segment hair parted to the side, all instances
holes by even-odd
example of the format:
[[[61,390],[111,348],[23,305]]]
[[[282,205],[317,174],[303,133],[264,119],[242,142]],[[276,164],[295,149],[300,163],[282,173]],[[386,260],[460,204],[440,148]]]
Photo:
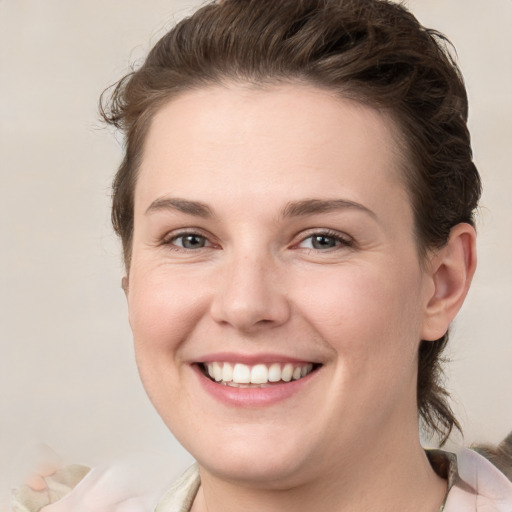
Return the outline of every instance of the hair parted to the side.
[[[129,74],[102,95],[100,106],[104,120],[125,132],[125,155],[113,183],[112,224],[122,240],[126,268],[130,266],[133,225],[134,190],[146,133],[155,111],[176,95],[195,88],[232,81],[246,82],[259,86],[296,82],[323,88],[381,110],[392,117],[399,131],[396,135],[403,148],[405,165],[403,171],[414,214],[418,249],[421,257],[446,243],[452,227],[462,222],[474,225],[473,217],[481,192],[480,178],[473,161],[467,124],[468,104],[462,76],[448,49],[449,43],[443,35],[421,26],[414,16],[401,5],[385,0],[224,0],[203,7],[179,23],[156,44],[140,69]],[[448,395],[442,384],[441,354],[448,340],[447,334],[437,341],[422,341],[420,348],[417,397],[419,413],[426,432],[439,434],[443,444],[454,427],[460,429],[447,401]]]

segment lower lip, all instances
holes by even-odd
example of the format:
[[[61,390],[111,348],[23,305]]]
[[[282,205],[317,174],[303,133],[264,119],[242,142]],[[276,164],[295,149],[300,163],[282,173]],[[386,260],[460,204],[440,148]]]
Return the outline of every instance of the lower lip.
[[[204,390],[217,400],[227,405],[234,407],[258,407],[269,406],[287,399],[299,392],[303,387],[307,385],[317,372],[315,370],[303,378],[285,383],[273,384],[266,387],[243,388],[234,387],[217,383],[206,377],[197,365],[192,365]]]

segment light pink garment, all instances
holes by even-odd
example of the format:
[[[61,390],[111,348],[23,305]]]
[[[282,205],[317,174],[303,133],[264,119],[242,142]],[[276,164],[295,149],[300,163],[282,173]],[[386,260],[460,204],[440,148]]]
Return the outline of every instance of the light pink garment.
[[[464,449],[457,455],[458,471],[459,476],[449,493],[445,505],[444,512],[512,512],[512,482],[487,460],[472,450]]]
[[[153,512],[160,498],[173,480],[172,475],[176,473],[158,456],[133,456],[127,460],[111,465],[94,468],[81,480],[71,492],[58,501],[42,508],[40,512]]]
[[[43,508],[42,512],[188,512],[191,506],[200,483],[197,464],[188,469],[182,477],[171,486],[166,485],[162,469],[150,464],[134,464],[92,469],[68,495],[56,502]],[[464,449],[457,456],[458,474],[446,500],[444,512],[512,512],[512,483],[502,473],[483,457],[471,450]],[[34,508],[28,503],[18,503],[19,507],[9,509],[24,512],[35,512],[39,507]]]
[[[40,512],[150,512],[154,511],[156,504],[161,493],[148,483],[140,481],[140,475],[136,476],[117,467],[112,467],[107,469],[96,468],[90,471],[86,477],[67,495],[57,502],[43,508]]]

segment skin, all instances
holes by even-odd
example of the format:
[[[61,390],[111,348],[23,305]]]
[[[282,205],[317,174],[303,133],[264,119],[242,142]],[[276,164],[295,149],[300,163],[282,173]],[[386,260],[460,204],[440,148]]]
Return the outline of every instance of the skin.
[[[474,231],[468,224],[455,227],[447,246],[420,263],[414,237],[414,222],[408,194],[401,176],[403,160],[391,133],[396,129],[384,114],[306,85],[292,84],[261,88],[234,83],[187,92],[169,102],[156,115],[148,133],[135,194],[135,222],[132,263],[124,283],[139,370],[147,393],[166,424],[200,465],[202,483],[193,511],[398,510],[438,511],[447,484],[433,472],[419,443],[416,401],[417,355],[420,339],[437,339],[444,333],[462,303],[475,268]],[[321,364],[299,391],[270,405],[246,407],[223,403],[204,390],[194,364],[219,351],[240,356],[280,355]],[[358,205],[292,215],[288,204],[312,199],[339,200]],[[168,202],[169,198],[198,202],[208,207],[209,216],[177,208]],[[183,248],[183,233],[197,233],[203,248]],[[328,236],[326,249],[313,245],[314,234]]]

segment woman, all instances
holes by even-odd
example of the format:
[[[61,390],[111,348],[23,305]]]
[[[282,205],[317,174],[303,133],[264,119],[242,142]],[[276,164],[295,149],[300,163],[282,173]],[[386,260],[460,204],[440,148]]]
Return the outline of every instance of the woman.
[[[114,182],[113,222],[123,244],[126,276],[123,280],[140,374],[149,397],[167,426],[199,463],[159,500],[156,511],[303,510],[343,511],[348,510],[511,510],[512,487],[503,474],[474,453],[461,456],[459,474],[453,456],[442,452],[425,453],[419,441],[419,425],[445,439],[457,424],[439,380],[439,357],[447,341],[448,328],[464,301],[476,266],[474,214],[480,194],[480,178],[473,163],[467,127],[467,98],[460,72],[446,50],[444,37],[423,27],[401,6],[378,0],[283,0],[271,2],[224,0],[204,7],[160,39],[141,68],[120,81],[103,111],[105,119],[125,132],[126,154]],[[73,509],[73,493],[46,510]]]

